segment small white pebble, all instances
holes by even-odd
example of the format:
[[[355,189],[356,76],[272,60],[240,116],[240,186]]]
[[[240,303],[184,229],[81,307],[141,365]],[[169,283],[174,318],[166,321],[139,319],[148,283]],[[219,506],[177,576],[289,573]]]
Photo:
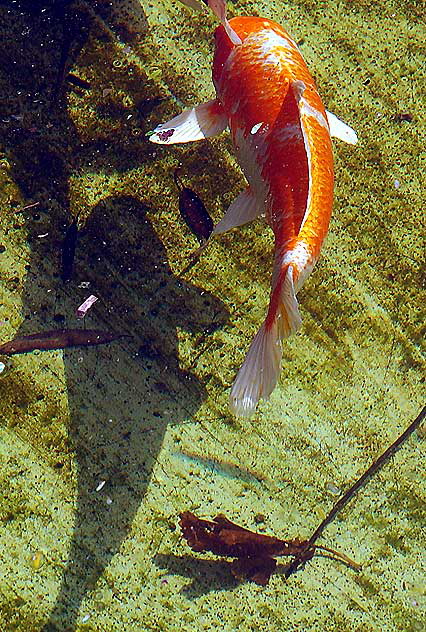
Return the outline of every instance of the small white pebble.
[[[101,490],[105,486],[106,482],[105,480],[104,480],[100,482],[96,488],[96,490],[97,492]]]
[[[107,505],[111,505],[113,501],[112,500],[110,497],[107,497],[106,501]]]
[[[86,623],[89,620],[91,615],[89,614],[87,614],[82,617],[82,623]]]
[[[33,570],[38,571],[43,566],[45,559],[43,554],[41,551],[37,551],[32,555],[31,556],[30,561],[30,565]]]
[[[6,367],[6,365],[2,362],[0,362],[0,373],[2,373]]]
[[[332,482],[328,482],[326,486],[327,489],[330,493],[334,495],[338,495],[341,493],[339,488],[333,483]]]
[[[394,186],[397,190],[400,186],[400,181],[396,179],[394,181]]]

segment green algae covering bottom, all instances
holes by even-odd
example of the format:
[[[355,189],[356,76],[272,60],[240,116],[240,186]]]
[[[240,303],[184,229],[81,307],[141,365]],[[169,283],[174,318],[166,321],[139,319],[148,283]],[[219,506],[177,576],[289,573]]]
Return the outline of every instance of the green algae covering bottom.
[[[424,203],[421,199],[421,175],[424,170],[425,71],[420,2],[354,2],[230,3],[229,14],[260,14],[282,23],[298,42],[328,108],[356,129],[360,143],[354,148],[335,142],[336,180],[334,214],[320,262],[299,295],[303,324],[301,332],[286,342],[280,384],[250,422],[230,418],[227,405],[228,391],[251,339],[263,320],[268,299],[272,249],[272,233],[261,220],[216,239],[193,268],[187,269],[188,258],[198,244],[180,218],[173,173],[178,163],[184,183],[197,192],[216,221],[244,186],[228,136],[180,147],[158,147],[149,143],[145,133],[180,110],[214,96],[210,77],[213,19],[173,2],[116,1],[112,8],[102,2],[0,3],[0,342],[46,329],[84,326],[128,335],[106,346],[48,351],[0,358],[0,629],[7,632],[193,630],[382,632],[423,630],[425,598],[422,574],[424,495],[421,461],[425,435],[421,429],[330,526],[319,543],[340,550],[363,565],[360,573],[318,556],[286,583],[283,573],[275,573],[266,587],[234,580],[225,561],[190,551],[177,528],[179,513],[187,510],[211,520],[218,512],[249,529],[287,539],[308,537],[336,500],[417,414],[424,402]],[[61,246],[66,228],[77,217],[79,231],[72,279],[61,281]],[[91,293],[100,298],[80,323],[76,309]]]

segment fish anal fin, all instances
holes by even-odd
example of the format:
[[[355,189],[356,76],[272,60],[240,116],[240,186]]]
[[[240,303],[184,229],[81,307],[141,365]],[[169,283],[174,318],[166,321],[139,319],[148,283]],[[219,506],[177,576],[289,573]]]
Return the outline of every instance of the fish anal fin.
[[[358,139],[356,132],[348,125],[342,121],[335,115],[327,110],[326,112],[327,118],[330,130],[330,135],[343,141],[349,144],[355,145],[357,143]]]
[[[228,118],[219,101],[216,99],[201,104],[196,107],[184,111],[169,121],[157,126],[149,137],[149,141],[159,144],[170,144],[185,143],[204,139],[220,133],[228,126]]]
[[[240,226],[253,220],[263,212],[263,208],[259,208],[259,202],[249,186],[248,188],[241,192],[228,208],[224,216],[214,228],[212,233],[213,235],[221,234],[232,228]]]
[[[283,274],[281,286],[277,288],[280,293],[278,320],[279,338],[281,340],[293,334],[301,327],[302,321],[300,314],[298,303],[295,291],[293,276],[293,268],[290,264]]]

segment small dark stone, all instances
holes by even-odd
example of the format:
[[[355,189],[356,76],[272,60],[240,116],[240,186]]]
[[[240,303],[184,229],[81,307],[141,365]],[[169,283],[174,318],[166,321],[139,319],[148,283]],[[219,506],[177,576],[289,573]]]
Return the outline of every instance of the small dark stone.
[[[395,115],[394,120],[397,122],[412,122],[413,118],[412,114],[410,112],[406,111],[405,112],[401,112]]]

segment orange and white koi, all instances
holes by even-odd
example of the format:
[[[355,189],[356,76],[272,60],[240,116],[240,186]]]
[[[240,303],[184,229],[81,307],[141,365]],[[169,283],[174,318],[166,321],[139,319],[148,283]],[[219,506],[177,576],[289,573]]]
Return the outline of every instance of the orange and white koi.
[[[240,165],[248,182],[248,187],[237,197],[213,231],[216,235],[243,224],[263,214],[274,233],[275,248],[270,301],[265,321],[254,338],[231,390],[230,399],[231,410],[238,416],[249,416],[253,414],[260,398],[267,398],[273,390],[279,377],[283,340],[301,327],[301,320],[296,294],[311,272],[319,256],[321,246],[328,229],[332,209],[334,176],[331,135],[353,144],[357,142],[356,133],[336,117],[325,110],[313,79],[294,41],[282,27],[271,20],[257,17],[237,17],[227,21],[223,1],[209,0],[222,23],[215,31],[216,41],[212,75],[217,98],[186,111],[164,124],[158,126],[150,137],[151,141],[164,144],[181,143],[202,139],[215,135],[229,126]]]

